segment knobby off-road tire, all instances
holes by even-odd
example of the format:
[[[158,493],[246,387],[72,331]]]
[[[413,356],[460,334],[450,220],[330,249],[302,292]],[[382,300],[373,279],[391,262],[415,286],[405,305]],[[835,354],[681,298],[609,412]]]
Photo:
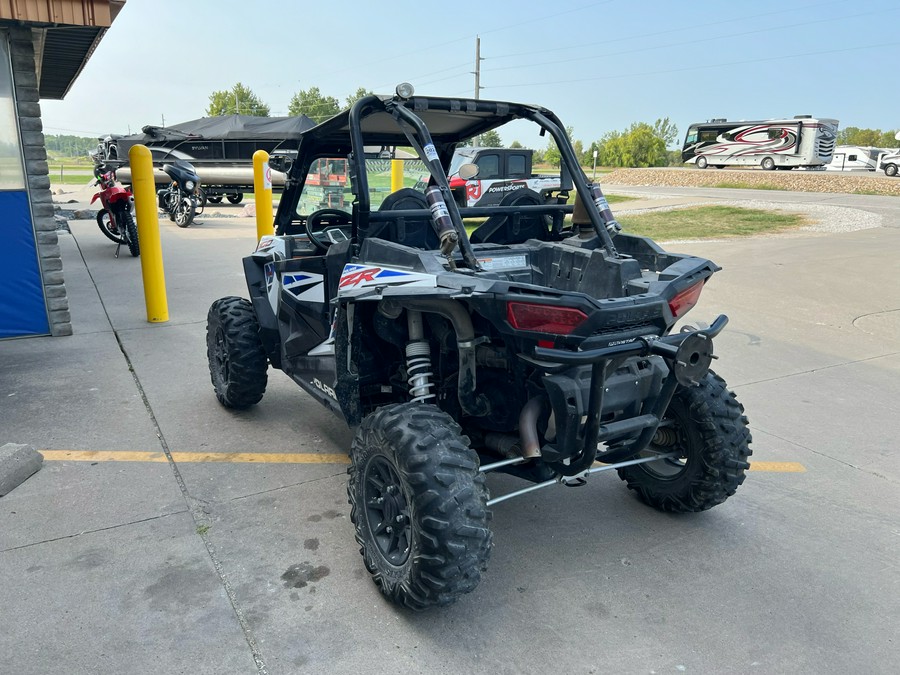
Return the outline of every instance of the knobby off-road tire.
[[[111,216],[108,210],[104,208],[98,211],[96,218],[97,223],[102,233],[109,239],[115,243],[120,244],[125,244],[126,242],[120,231],[113,232]]]
[[[243,409],[259,402],[263,396],[267,383],[267,357],[259,337],[259,326],[250,302],[242,298],[230,296],[215,301],[208,312],[207,329],[207,353],[211,379],[217,398],[227,408]]]
[[[356,538],[368,570],[382,593],[395,604],[415,610],[449,604],[477,587],[490,555],[493,535],[489,529],[490,513],[486,507],[488,496],[476,454],[452,417],[433,406],[416,403],[403,403],[382,407],[364,419],[353,440],[349,470],[348,493]]]
[[[744,480],[751,450],[749,446],[751,439],[743,407],[726,387],[725,381],[710,371],[699,386],[682,388],[677,391],[665,415],[665,425],[661,427],[650,447],[641,456],[678,451],[681,457],[618,469],[619,476],[646,503],[662,511],[673,512],[696,512],[705,510],[722,503],[737,490]]]
[[[134,217],[130,211],[126,210],[122,212],[121,220],[127,234],[127,243],[130,254],[134,257],[138,257],[140,254],[139,240],[137,226]]]

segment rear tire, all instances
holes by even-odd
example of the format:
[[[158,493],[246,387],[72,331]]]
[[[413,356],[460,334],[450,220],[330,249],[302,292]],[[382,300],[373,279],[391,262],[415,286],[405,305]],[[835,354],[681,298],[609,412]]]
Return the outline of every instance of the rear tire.
[[[214,204],[218,204],[222,202],[223,198],[221,195],[214,195],[212,196],[207,196],[207,201],[210,203]]]
[[[885,175],[889,177],[895,177],[898,173],[898,169],[897,165],[893,164],[889,164],[884,167],[884,171]]]
[[[682,388],[677,391],[665,415],[666,426],[661,427],[650,446],[641,456],[678,452],[680,457],[618,469],[619,476],[646,504],[665,512],[696,512],[705,510],[722,503],[743,483],[749,463],[751,437],[742,406],[727,388],[724,380],[710,371],[697,387]]]
[[[121,213],[121,219],[127,234],[127,244],[132,257],[138,257],[140,254],[138,232],[136,223],[132,213],[127,209]]]
[[[775,169],[775,162],[773,158],[769,157],[766,157],[761,160],[760,165],[763,170],[771,171]]]
[[[207,353],[211,379],[217,398],[227,408],[243,409],[257,403],[262,399],[267,383],[267,357],[259,336],[259,325],[251,303],[243,298],[231,296],[216,300],[209,309],[207,323]]]
[[[237,204],[242,201],[244,196],[243,193],[236,193],[234,194],[230,194],[226,195],[227,200],[232,204]]]
[[[491,515],[486,506],[488,495],[476,454],[452,417],[432,405],[403,403],[382,407],[364,419],[355,436],[351,450],[348,487],[351,515],[366,567],[383,595],[400,606],[416,610],[449,604],[476,588],[490,556],[492,537],[489,525]]]

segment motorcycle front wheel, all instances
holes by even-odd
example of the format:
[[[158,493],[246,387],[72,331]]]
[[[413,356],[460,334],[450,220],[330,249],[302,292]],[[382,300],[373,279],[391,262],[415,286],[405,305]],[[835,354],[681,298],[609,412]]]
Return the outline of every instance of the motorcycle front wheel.
[[[113,222],[110,214],[107,209],[101,209],[96,216],[97,223],[102,233],[109,239],[115,243],[120,244],[126,244],[127,242],[120,229],[116,228]]]
[[[196,210],[195,200],[192,198],[185,198],[178,203],[174,211],[174,220],[177,226],[183,228],[190,226],[194,218]]]
[[[131,257],[139,257],[140,251],[138,233],[136,222],[133,215],[130,211],[127,210],[122,213],[121,219],[127,234],[127,243]]]

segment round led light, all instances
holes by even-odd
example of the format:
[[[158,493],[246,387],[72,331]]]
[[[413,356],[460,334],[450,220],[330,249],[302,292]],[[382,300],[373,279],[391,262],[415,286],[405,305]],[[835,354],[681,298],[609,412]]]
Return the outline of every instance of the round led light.
[[[399,98],[406,99],[410,98],[414,93],[414,88],[410,83],[404,82],[399,84],[398,84],[395,90],[396,94]]]

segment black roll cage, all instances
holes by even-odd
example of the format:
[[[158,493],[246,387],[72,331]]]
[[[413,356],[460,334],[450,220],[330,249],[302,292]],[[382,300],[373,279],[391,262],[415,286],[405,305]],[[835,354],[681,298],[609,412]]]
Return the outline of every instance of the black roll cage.
[[[619,256],[592,194],[591,187],[602,196],[598,185],[590,183],[580,166],[561,122],[553,112],[537,106],[499,101],[415,96],[409,99],[372,95],[359,99],[351,108],[303,133],[299,142],[298,161],[291,166],[285,192],[292,196],[282,201],[275,221],[280,229],[292,220],[309,169],[315,160],[322,157],[347,157],[353,194],[351,242],[358,248],[360,229],[365,230],[369,223],[398,217],[401,212],[372,213],[365,162],[367,158],[366,147],[411,145],[429,170],[429,184],[439,186],[458,236],[460,249],[467,268],[474,270],[480,269],[462,221],[462,215],[486,216],[513,212],[546,213],[555,209],[549,206],[479,207],[474,214],[471,209],[460,210],[453,199],[446,173],[455,149],[459,143],[516,119],[529,119],[553,137],[560,152],[563,164],[584,204],[592,226],[610,257]],[[429,214],[411,211],[401,214],[407,216]],[[430,129],[428,121],[436,122]]]

